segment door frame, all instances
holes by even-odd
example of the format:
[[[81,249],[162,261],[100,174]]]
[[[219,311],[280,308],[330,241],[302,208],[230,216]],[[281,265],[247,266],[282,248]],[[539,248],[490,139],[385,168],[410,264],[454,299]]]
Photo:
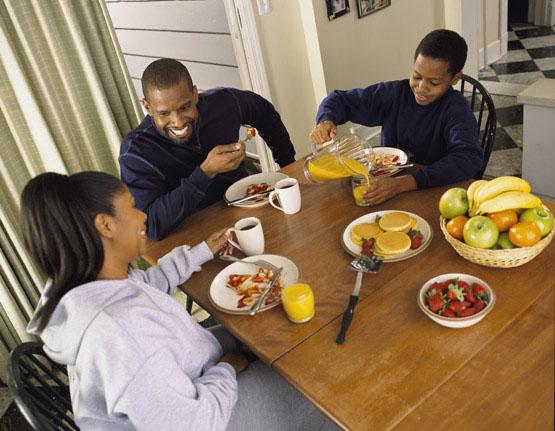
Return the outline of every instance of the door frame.
[[[244,88],[255,92],[271,102],[272,101],[270,88],[256,24],[255,11],[250,1],[236,0],[223,0],[240,76]],[[248,153],[248,155],[259,160],[263,172],[275,171],[280,168],[274,161],[271,151],[262,139],[257,135],[255,139],[257,154]]]

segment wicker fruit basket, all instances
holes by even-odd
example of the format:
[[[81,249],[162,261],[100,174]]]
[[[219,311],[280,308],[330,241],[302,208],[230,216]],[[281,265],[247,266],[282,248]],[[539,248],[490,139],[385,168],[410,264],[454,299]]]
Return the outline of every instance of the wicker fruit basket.
[[[547,247],[552,240],[555,234],[555,228],[545,237],[533,246],[503,250],[482,249],[469,246],[463,242],[456,239],[449,234],[446,229],[447,220],[440,215],[440,226],[445,238],[460,256],[470,261],[487,267],[510,268],[520,266],[528,262],[538,255],[541,251]]]

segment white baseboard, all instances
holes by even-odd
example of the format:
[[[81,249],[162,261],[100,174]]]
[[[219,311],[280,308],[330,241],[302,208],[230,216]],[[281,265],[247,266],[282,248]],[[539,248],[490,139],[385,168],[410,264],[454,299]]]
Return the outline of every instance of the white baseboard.
[[[501,47],[502,45],[500,40],[496,40],[488,45],[486,49],[486,61],[488,65],[498,60],[502,56],[501,51]],[[480,47],[479,54],[479,67],[482,68],[485,66],[484,61],[484,49]]]
[[[504,32],[501,36],[500,51],[501,56],[503,56],[507,54],[508,50],[508,32]]]

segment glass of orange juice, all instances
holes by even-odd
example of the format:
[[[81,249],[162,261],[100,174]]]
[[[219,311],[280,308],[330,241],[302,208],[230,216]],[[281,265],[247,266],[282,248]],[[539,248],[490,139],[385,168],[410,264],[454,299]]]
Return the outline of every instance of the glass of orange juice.
[[[315,312],[313,291],[307,283],[299,280],[286,286],[282,291],[281,296],[283,307],[289,319],[290,320],[295,323],[303,323],[309,321],[314,316]]]
[[[370,204],[363,201],[362,197],[365,191],[369,189],[371,182],[371,178],[364,176],[357,176],[352,176],[351,185],[352,191],[356,206],[369,206]]]

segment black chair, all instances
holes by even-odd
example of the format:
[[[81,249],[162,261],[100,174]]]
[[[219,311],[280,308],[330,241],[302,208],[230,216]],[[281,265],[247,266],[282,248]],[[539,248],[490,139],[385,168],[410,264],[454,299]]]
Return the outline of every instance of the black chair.
[[[79,430],[74,421],[71,404],[67,372],[65,367],[54,362],[47,357],[42,348],[42,344],[37,342],[27,342],[19,345],[11,353],[7,368],[7,383],[14,401],[25,418],[34,430]]]
[[[484,163],[480,171],[474,178],[479,180],[483,175],[489,160],[492,151],[495,138],[496,128],[496,110],[492,99],[490,95],[483,85],[477,80],[469,76],[463,74],[460,87],[460,92],[465,96],[465,91],[471,93],[469,103],[473,112],[478,112],[478,125],[480,132],[480,144],[484,152]],[[482,133],[482,123],[485,117],[485,126]],[[468,84],[468,88],[465,89],[465,84]]]

